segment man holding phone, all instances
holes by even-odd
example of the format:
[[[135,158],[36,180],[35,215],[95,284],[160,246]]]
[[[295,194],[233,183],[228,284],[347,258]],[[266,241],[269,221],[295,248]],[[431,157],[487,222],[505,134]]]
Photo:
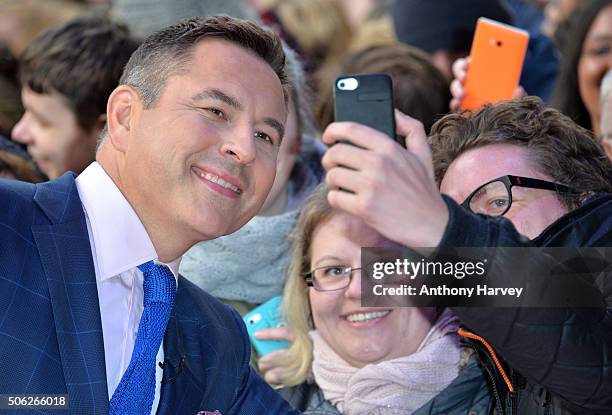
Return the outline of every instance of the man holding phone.
[[[396,111],[397,133],[406,137],[406,149],[379,132],[357,123],[332,123],[323,134],[323,141],[329,145],[348,138],[355,146],[339,143],[328,150],[323,160],[331,190],[328,197],[331,205],[358,216],[388,238],[409,247],[464,246],[608,246],[612,241],[612,201],[610,180],[612,168],[601,149],[587,133],[557,111],[545,108],[539,99],[531,97],[522,100],[501,102],[469,115],[449,114],[434,125],[431,136],[436,170],[443,195],[438,191],[430,147],[420,123]],[[529,381],[518,397],[518,413],[531,413],[533,403],[542,401],[542,406],[607,413],[612,409],[612,399],[608,392],[612,387],[612,373],[604,371],[611,363],[601,356],[612,356],[612,318],[605,308],[594,309],[586,313],[570,309],[522,312],[509,308],[485,309],[456,308],[452,309],[469,328],[489,341],[512,368],[518,370]],[[477,216],[468,202],[467,210],[459,206],[483,185],[505,175],[522,176],[574,185],[585,193],[572,200],[544,189],[509,188],[509,205],[504,217]],[[548,171],[550,165],[541,160],[556,161],[561,171]],[[586,371],[597,371],[599,381],[587,380]],[[539,323],[548,325],[544,336]],[[575,367],[578,372],[569,372],[566,367]],[[574,152],[562,150],[573,145]],[[533,395],[525,400],[525,393]]]

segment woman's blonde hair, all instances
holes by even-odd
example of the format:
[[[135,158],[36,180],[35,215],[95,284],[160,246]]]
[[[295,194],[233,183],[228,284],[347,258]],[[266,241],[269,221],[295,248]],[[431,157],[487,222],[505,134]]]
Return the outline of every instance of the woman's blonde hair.
[[[295,339],[288,350],[277,358],[275,363],[288,369],[294,374],[283,381],[285,386],[294,386],[302,383],[307,379],[310,372],[313,351],[312,342],[308,334],[314,327],[312,320],[308,292],[309,288],[306,284],[304,275],[310,271],[312,239],[316,229],[331,218],[334,211],[327,201],[328,187],[324,184],[320,184],[313,192],[305,203],[295,228],[290,237],[292,244],[291,260],[287,279],[283,294],[282,309],[288,325],[295,335]]]

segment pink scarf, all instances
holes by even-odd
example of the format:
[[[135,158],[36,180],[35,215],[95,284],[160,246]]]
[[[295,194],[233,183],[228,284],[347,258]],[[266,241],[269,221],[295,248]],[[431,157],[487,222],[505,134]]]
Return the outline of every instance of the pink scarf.
[[[456,333],[458,320],[447,308],[442,314],[413,354],[399,358],[357,368],[350,365],[339,356],[335,352],[315,330],[310,332],[314,347],[314,358],[312,368],[315,380],[327,400],[336,406],[340,412],[346,415],[363,414],[409,414],[425,404],[451,383],[459,373],[460,352],[459,339]]]

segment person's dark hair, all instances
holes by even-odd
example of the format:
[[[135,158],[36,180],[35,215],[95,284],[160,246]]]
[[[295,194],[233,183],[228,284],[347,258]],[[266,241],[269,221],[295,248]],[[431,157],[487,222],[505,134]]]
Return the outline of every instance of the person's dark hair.
[[[581,126],[588,129],[592,129],[591,118],[580,95],[578,79],[578,64],[582,54],[583,43],[593,22],[601,10],[612,4],[612,0],[589,0],[580,8],[578,12],[569,18],[562,29],[565,33],[561,47],[562,63],[551,101],[551,105],[570,117]]]
[[[161,93],[169,77],[186,72],[192,57],[193,49],[200,40],[209,37],[219,38],[235,43],[257,55],[270,65],[279,78],[287,99],[289,86],[285,70],[285,56],[280,38],[272,32],[264,29],[252,22],[226,16],[215,16],[208,18],[196,17],[185,19],[174,25],[161,30],[147,37],[134,53],[127,64],[119,83],[131,86],[137,90],[146,109],[154,104]]]
[[[38,170],[29,155],[17,144],[0,134],[0,178],[10,178],[35,183],[43,181],[44,177]]]
[[[106,106],[109,95],[117,85],[124,67],[130,56],[139,44],[130,35],[127,27],[102,16],[81,16],[43,32],[30,43],[20,60],[19,76],[22,87],[27,86],[36,93],[48,94],[54,91],[62,95],[75,115],[80,127],[88,131],[95,127],[100,115],[106,113]]]
[[[400,42],[411,45],[427,52],[431,53],[441,50],[456,52],[463,52],[463,56],[469,52],[478,17],[486,17],[507,24],[512,24],[512,17],[504,1],[498,0],[428,0],[396,0],[392,2],[391,13],[397,38]]]
[[[370,47],[348,56],[343,63],[339,75],[374,73],[386,73],[392,78],[393,84],[394,106],[401,111],[421,121],[428,132],[436,119],[449,111],[450,96],[448,83],[438,69],[432,64],[428,55],[416,48],[398,43],[394,44]],[[320,129],[322,130],[334,120],[332,88],[327,88],[322,95],[316,111]]]
[[[489,104],[472,113],[450,114],[437,121],[431,129],[430,141],[436,178],[439,184],[453,161],[468,150],[494,144],[509,144],[528,148],[534,166],[557,183],[564,184],[587,194],[599,192],[612,192],[612,165],[606,156],[601,145],[594,139],[590,131],[578,125],[567,116],[555,109],[546,107],[538,97],[527,97],[519,100],[503,101],[494,105]],[[582,197],[564,194],[559,194],[560,199],[568,208],[573,209],[580,205]]]
[[[11,130],[21,117],[23,113],[23,108],[21,103],[19,83],[17,79],[18,66],[17,61],[5,42],[0,40],[0,130],[0,134],[7,136],[10,135]]]

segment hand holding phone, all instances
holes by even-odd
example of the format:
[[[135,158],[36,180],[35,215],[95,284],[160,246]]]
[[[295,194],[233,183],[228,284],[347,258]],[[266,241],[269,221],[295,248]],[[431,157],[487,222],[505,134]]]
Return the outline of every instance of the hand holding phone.
[[[275,350],[287,349],[289,346],[287,341],[267,340],[260,340],[255,337],[254,333],[263,329],[280,327],[286,323],[280,318],[280,308],[282,297],[277,296],[260,305],[248,313],[243,317],[251,342],[259,355],[264,356]]]
[[[482,17],[478,19],[470,54],[470,61],[465,82],[465,95],[461,101],[460,108],[470,110],[476,109],[487,103],[493,103],[506,99],[511,99],[518,86],[523,63],[528,44],[529,36],[526,31]]]

